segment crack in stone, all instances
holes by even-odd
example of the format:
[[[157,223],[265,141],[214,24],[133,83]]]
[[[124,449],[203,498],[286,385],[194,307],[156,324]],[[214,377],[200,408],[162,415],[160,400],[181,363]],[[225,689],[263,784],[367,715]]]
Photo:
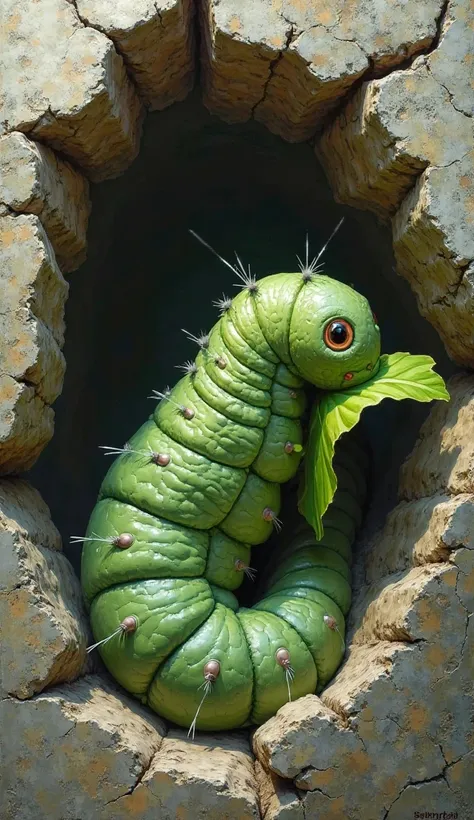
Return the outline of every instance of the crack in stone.
[[[311,794],[318,793],[319,793],[331,800],[337,800],[344,796],[343,795],[343,794],[332,796],[325,792],[322,788],[318,787],[318,788],[308,790],[308,792],[313,793]]]
[[[117,802],[127,796],[131,795],[140,784],[145,776],[149,771],[156,756],[161,750],[161,743],[160,746],[150,757],[147,763],[144,764],[141,771],[140,771],[131,787],[122,794],[106,802],[104,805],[108,805]],[[169,728],[167,724],[165,724],[167,729]],[[162,743],[164,739],[163,736]]]
[[[454,100],[454,95],[447,86],[443,83],[433,74],[429,60],[426,60],[425,66],[429,74],[432,78],[439,86],[445,90],[448,96],[450,103],[455,110],[462,115],[468,118],[468,119],[472,119],[473,115],[468,113],[462,109],[460,109],[455,105]],[[454,160],[451,164],[460,160]],[[449,167],[447,166],[440,166],[443,167]]]
[[[74,721],[73,726],[72,726],[62,735],[57,738],[55,738],[55,742],[57,742],[61,740],[71,733],[72,731],[76,729],[77,725],[77,721]],[[52,751],[48,753],[45,757],[45,759],[47,759],[53,755],[57,749],[53,749]]]
[[[89,28],[103,34],[111,43],[115,51],[122,58],[129,78],[137,95],[141,99],[142,97],[141,92],[137,86],[134,75],[126,54],[125,55],[119,46],[107,32],[104,28],[97,24],[93,24],[85,17],[80,14],[77,4],[77,0],[66,0],[74,9],[78,19],[85,28]],[[163,27],[161,16],[158,14],[160,21],[160,23]],[[94,88],[103,80],[101,79],[97,85]],[[156,9],[156,5],[154,2],[154,6]]]
[[[319,132],[330,126],[344,110],[364,83],[377,79],[383,79],[397,71],[405,71],[411,68],[416,59],[430,54],[435,51],[439,43],[450,0],[445,0],[439,15],[436,19],[436,31],[433,39],[427,47],[415,52],[408,57],[402,58],[385,69],[377,66],[376,59],[371,55],[355,40],[339,38],[327,27],[322,26],[331,36],[343,42],[354,42],[365,55],[369,63],[368,67],[358,80],[353,83],[317,129],[314,139],[318,136]],[[420,174],[414,176],[413,187],[421,174],[429,164],[420,170]],[[393,145],[397,142],[394,138]],[[405,193],[409,193],[410,188]]]
[[[397,797],[392,802],[381,820],[386,820],[387,817],[394,804],[400,799],[405,791],[410,787],[432,782],[445,783],[448,789],[452,792],[452,790],[448,780],[447,781],[446,774],[450,768],[456,764],[465,757],[469,756],[471,752],[467,752],[455,760],[448,764],[445,757],[444,753],[440,744],[438,744],[440,751],[445,762],[445,765],[440,773],[434,776],[417,781],[409,781],[402,787]]]
[[[291,26],[286,38],[285,44],[283,48],[269,64],[269,72],[263,87],[261,98],[252,106],[250,113],[250,118],[254,118],[256,110],[265,100],[266,98],[269,85],[275,74],[275,70],[280,61],[283,59],[284,55],[288,50],[291,44],[296,37],[293,26]]]
[[[257,106],[264,102],[266,98],[268,87],[275,74],[276,67],[290,46],[294,35],[294,28],[292,27],[285,46],[279,53],[275,59],[270,62],[269,67],[269,74],[264,86],[262,98],[253,107],[251,116],[253,116]],[[107,801],[106,805],[116,802],[122,798],[132,793],[143,779],[146,774],[149,770],[158,751],[157,750],[150,758],[147,765],[144,766],[142,771],[137,777],[135,782],[130,789],[127,790],[124,794],[109,801]],[[427,782],[436,781],[444,779],[444,773],[449,768],[444,755],[441,746],[439,746],[443,757],[446,763],[446,765],[441,774],[428,779],[416,782],[411,782],[405,785],[396,799],[392,803],[385,816],[385,818],[393,805],[402,795],[405,789],[412,785],[418,785]],[[83,24],[99,31],[107,36],[111,41],[116,49],[121,55],[124,62],[127,65],[125,57],[116,46],[114,42],[103,30],[84,21],[79,14],[77,10],[77,3],[73,0],[68,0],[74,5],[78,17]],[[340,715],[343,720],[347,722],[347,728],[350,728],[355,731],[365,750],[365,744],[362,738],[358,734],[357,730],[350,726],[346,713],[341,712],[340,714],[331,704],[331,709]],[[331,800],[338,799],[337,797],[332,797],[325,792],[320,787],[311,791],[319,792]],[[466,629],[463,643],[461,651],[461,656],[464,649],[464,646],[467,639],[468,627],[468,618],[466,621]],[[452,294],[455,298],[461,284],[462,276],[460,280],[455,286],[456,290]],[[411,641],[407,637],[406,642],[415,643],[424,641],[426,639],[415,639]],[[57,123],[57,118],[53,113],[49,106],[47,111]],[[76,724],[75,724],[61,737],[64,737],[68,734],[75,728]],[[38,120],[32,130],[39,124],[45,115],[43,114]],[[396,70],[401,70],[396,66],[390,69],[389,74]],[[444,5],[444,14],[445,16],[448,6],[448,1]],[[400,726],[394,718],[387,718],[392,721],[400,728]],[[375,68],[372,60],[372,66],[369,66],[368,71]],[[441,35],[441,32],[442,22],[439,31],[438,42]],[[367,73],[363,74],[364,82],[367,78]],[[79,125],[74,132],[74,136],[79,129]],[[306,814],[303,802],[303,811],[306,817]],[[347,40],[344,42],[354,42],[354,40]],[[432,52],[436,47],[436,45],[431,48]],[[31,384],[24,380],[25,385]],[[456,584],[456,594],[459,596],[457,592],[457,581]],[[22,702],[24,702],[21,699],[13,698]],[[411,64],[415,58],[414,56],[410,63]],[[450,766],[459,761],[454,761]],[[67,161],[71,163],[69,156]],[[17,379],[21,384],[22,380]],[[444,15],[440,14],[440,19]],[[162,25],[161,15],[160,17],[160,21]],[[319,770],[317,771],[325,771],[325,769]],[[85,118],[82,116],[81,121]],[[460,600],[461,605],[465,608]],[[336,37],[334,39],[342,39]],[[95,87],[100,84],[98,82]],[[46,756],[49,757],[52,753]],[[428,50],[426,54],[430,53]],[[7,698],[3,699],[7,701]],[[420,56],[419,54],[415,56]],[[132,80],[133,82],[133,75]]]
[[[446,18],[449,6],[450,0],[444,0],[442,7],[438,16],[436,19],[436,31],[435,36],[429,48],[423,53],[426,55],[433,53],[437,48],[441,39],[443,32],[444,23]]]

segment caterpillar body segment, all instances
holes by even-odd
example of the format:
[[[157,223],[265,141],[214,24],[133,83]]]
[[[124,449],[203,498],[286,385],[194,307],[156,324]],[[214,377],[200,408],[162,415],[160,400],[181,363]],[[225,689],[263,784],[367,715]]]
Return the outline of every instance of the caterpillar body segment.
[[[221,318],[201,343],[194,366],[158,404],[152,418],[145,422],[114,461],[105,478],[87,530],[82,559],[82,583],[96,642],[104,641],[129,616],[137,618],[135,631],[115,636],[98,648],[104,661],[117,682],[159,714],[189,729],[222,730],[265,721],[289,700],[320,690],[333,676],[344,655],[344,618],[350,606],[350,549],[366,494],[366,456],[357,445],[339,446],[334,464],[340,485],[333,503],[324,516],[324,536],[318,543],[310,526],[302,526],[283,552],[278,566],[269,556],[269,575],[263,597],[253,608],[239,608],[235,593],[251,566],[251,548],[263,544],[280,524],[280,485],[296,475],[303,455],[301,417],[305,409],[304,381],[324,390],[343,390],[349,372],[352,384],[364,383],[377,367],[380,353],[379,331],[366,300],[353,290],[325,276],[303,274],[270,275],[221,304]],[[132,537],[130,547],[123,549],[115,543],[124,532]],[[346,325],[354,335],[349,348],[345,349]]]

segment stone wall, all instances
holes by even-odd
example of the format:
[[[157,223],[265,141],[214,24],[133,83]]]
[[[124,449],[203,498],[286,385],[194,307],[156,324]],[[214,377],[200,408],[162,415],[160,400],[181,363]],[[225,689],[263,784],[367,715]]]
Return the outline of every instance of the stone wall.
[[[61,390],[63,374],[64,304],[69,289],[65,276],[85,258],[89,184],[120,174],[137,155],[144,112],[185,98],[195,73],[195,27],[199,25],[203,95],[210,110],[230,122],[254,118],[289,141],[311,140],[339,201],[370,210],[391,223],[398,270],[412,286],[420,311],[437,329],[454,361],[468,368],[474,364],[473,285],[473,112],[474,14],[470,0],[336,1],[323,5],[293,0],[201,0],[198,13],[190,0],[119,0],[111,6],[103,0],[4,0],[0,224],[3,263],[0,284],[0,467],[0,516],[2,576],[0,590],[3,787],[0,814],[8,820],[122,818],[290,818],[402,820],[416,811],[455,812],[467,817],[474,800],[472,781],[472,653],[474,486],[472,458],[474,378],[467,373],[453,379],[451,404],[434,408],[401,475],[400,502],[375,540],[362,546],[356,568],[356,597],[351,616],[349,648],[344,666],[321,697],[310,696],[287,706],[252,736],[253,757],[247,735],[201,737],[193,744],[106,682],[85,657],[88,627],[81,608],[79,584],[61,550],[57,532],[36,490],[15,475],[31,467],[53,434],[53,403]]]

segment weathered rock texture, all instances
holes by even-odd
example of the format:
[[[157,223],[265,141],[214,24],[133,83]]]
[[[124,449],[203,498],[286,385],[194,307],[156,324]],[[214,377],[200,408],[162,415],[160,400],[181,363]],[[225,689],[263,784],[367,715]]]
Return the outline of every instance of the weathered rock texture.
[[[286,139],[296,142],[311,137],[327,115],[362,76],[388,71],[429,47],[436,36],[438,19],[443,5],[441,0],[410,0],[402,4],[396,3],[333,0],[318,7],[308,0],[297,2],[293,0],[248,0],[237,5],[231,0],[204,0],[202,11],[204,82],[204,99],[210,110],[230,122],[243,121],[253,116]]]
[[[474,96],[472,82],[474,59],[474,10],[469,0],[455,0],[448,4],[441,26],[439,45],[428,55],[417,58],[409,68],[363,84],[337,117],[325,130],[317,145],[317,152],[339,201],[372,210],[383,219],[392,218],[394,247],[399,273],[409,281],[416,295],[420,311],[437,329],[453,359],[462,365],[474,366],[473,294],[474,226]]]
[[[380,536],[360,551],[356,564],[359,587],[350,617],[347,660],[339,673],[320,698],[313,695],[286,706],[254,734],[254,749],[263,766],[282,777],[291,778],[304,793],[303,802],[307,817],[376,820],[410,817],[414,811],[453,812],[468,816],[474,801],[472,777],[474,694],[472,683],[473,666],[474,556],[474,505],[472,461],[474,378],[459,375],[449,385],[453,398],[449,405],[434,408],[422,431],[420,440],[404,467],[400,494],[405,498],[392,514]]]
[[[355,567],[358,590],[350,620],[346,664],[320,698],[312,695],[288,706],[254,734],[255,768],[245,736],[200,736],[193,745],[181,731],[165,735],[164,724],[100,677],[84,677],[87,633],[76,579],[59,549],[58,535],[36,491],[18,479],[0,481],[1,586],[0,590],[2,767],[6,777],[0,791],[0,816],[10,820],[75,820],[237,818],[345,820],[404,820],[416,811],[455,812],[466,818],[474,802],[472,779],[473,641],[474,380],[463,375],[451,382],[452,402],[435,407],[401,476],[401,500],[375,541],[362,547]],[[316,148],[339,199],[392,220],[398,270],[411,283],[421,311],[437,329],[454,359],[471,367],[474,360],[473,305],[473,12],[471,0],[333,1],[323,7],[295,0],[202,1],[200,5],[205,104],[231,123],[254,117],[290,141],[306,140],[327,124]],[[3,61],[0,223],[3,258],[0,299],[0,468],[5,473],[29,468],[53,433],[52,403],[62,387],[63,308],[68,289],[60,270],[71,270],[83,259],[88,208],[86,176],[95,181],[119,174],[138,151],[142,104],[159,109],[184,96],[192,84],[193,12],[191,0],[117,0],[5,0],[3,6]]]
[[[257,779],[259,802],[262,820],[305,820],[303,805],[296,789],[290,781],[282,778],[263,767],[259,760],[255,760],[255,775]]]
[[[231,818],[237,820],[259,820],[256,782],[248,739],[236,733],[233,737],[201,735],[193,744],[182,731],[170,732],[167,738],[164,724],[156,717],[98,677],[90,676],[67,686],[58,687],[25,702],[7,698],[0,705],[2,730],[11,738],[5,750],[5,784],[1,817],[10,820],[28,820],[32,817],[51,820],[120,820],[133,817],[142,820],[195,820]]]
[[[165,731],[162,723],[99,678],[87,677],[73,684],[56,688],[25,702],[9,698],[0,703],[2,737],[8,737],[8,744],[3,744],[3,787],[0,793],[0,815],[7,820],[87,820],[117,817],[116,808],[122,795],[134,790],[161,744]]]
[[[461,364],[472,366],[474,358],[474,330],[472,320],[474,299],[474,150],[445,168],[429,168],[424,172],[406,197],[392,221],[394,250],[399,272],[408,280],[416,296],[420,311],[433,325],[443,339],[451,356]]]
[[[37,492],[24,481],[2,479],[0,483],[0,556],[2,570],[0,580],[0,693],[22,698],[30,697],[50,684],[74,680],[85,667],[85,651],[88,634],[87,621],[83,613],[80,586],[69,562],[61,553],[59,533],[51,522],[48,509]]]
[[[3,92],[0,98],[0,131],[21,131],[60,151],[84,168],[92,179],[97,180],[116,175],[125,169],[137,153],[139,142],[140,102],[132,84],[128,78],[122,58],[117,54],[113,42],[101,32],[84,26],[80,20],[73,5],[65,0],[21,0],[3,0],[3,29],[5,46],[3,50]]]
[[[72,168],[70,164],[59,159],[51,149],[29,140],[21,132],[14,132],[0,138],[0,202],[16,213],[37,214],[53,246],[57,261],[64,273],[78,268],[85,258],[87,225],[90,208],[87,180]]]
[[[192,0],[163,0],[156,2],[149,0],[119,0],[112,4],[106,0],[76,0],[75,7],[81,19],[85,24],[105,33],[114,43],[117,51],[121,54],[139,92],[148,106],[153,109],[162,109],[178,100],[182,100],[192,88],[194,76],[194,30],[192,22],[194,8]]]
[[[138,817],[142,820],[174,820],[179,817],[185,820],[219,820],[226,818],[238,820],[258,820],[259,814],[256,783],[253,768],[253,762],[248,739],[235,733],[227,737],[223,735],[199,735],[193,743],[183,731],[170,731],[152,760],[146,772],[134,790],[116,801],[103,816],[115,820],[127,820],[131,817]]]
[[[64,306],[68,288],[55,259],[54,252],[39,218],[32,215],[0,216],[0,246],[2,250],[2,274],[0,278],[0,337],[2,341],[0,348],[0,469],[3,473],[27,469],[32,465],[53,434],[53,412],[49,406],[61,392],[65,365],[61,350],[64,340]]]

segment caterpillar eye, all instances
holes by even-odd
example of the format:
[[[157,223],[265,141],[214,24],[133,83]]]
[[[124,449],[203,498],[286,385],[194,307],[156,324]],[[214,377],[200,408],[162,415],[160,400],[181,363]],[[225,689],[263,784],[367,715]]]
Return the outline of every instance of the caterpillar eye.
[[[331,350],[340,351],[346,351],[351,345],[354,338],[354,332],[352,326],[344,319],[339,318],[331,321],[326,327],[324,333],[324,342]]]

